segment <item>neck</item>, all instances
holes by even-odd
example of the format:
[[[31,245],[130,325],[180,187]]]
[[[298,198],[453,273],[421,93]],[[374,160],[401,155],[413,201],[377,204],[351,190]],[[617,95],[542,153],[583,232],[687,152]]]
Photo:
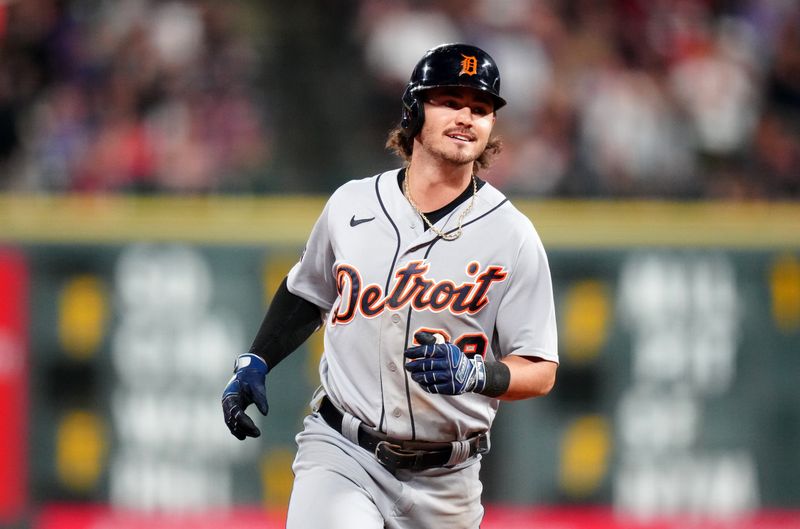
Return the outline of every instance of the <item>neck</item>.
[[[464,191],[466,187],[470,184],[473,173],[473,163],[443,166],[439,164],[423,164],[415,161],[413,157],[406,170],[406,176],[410,193],[414,201],[423,212],[436,210],[448,204]]]

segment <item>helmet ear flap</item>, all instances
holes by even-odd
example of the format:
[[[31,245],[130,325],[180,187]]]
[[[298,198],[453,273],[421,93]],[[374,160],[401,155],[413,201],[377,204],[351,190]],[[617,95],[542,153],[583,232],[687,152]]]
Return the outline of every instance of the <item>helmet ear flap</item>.
[[[424,120],[424,113],[418,97],[414,94],[413,87],[410,83],[404,93],[402,99],[403,108],[402,109],[402,118],[400,124],[404,135],[408,138],[412,138],[418,134],[422,127]]]

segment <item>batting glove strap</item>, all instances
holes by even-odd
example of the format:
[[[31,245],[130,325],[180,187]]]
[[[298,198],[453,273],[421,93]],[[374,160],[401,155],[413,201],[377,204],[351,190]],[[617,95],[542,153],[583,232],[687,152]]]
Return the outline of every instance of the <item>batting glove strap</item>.
[[[251,353],[246,353],[238,356],[235,361],[233,370],[235,374],[246,369],[254,370],[256,372],[262,372],[265,377],[269,369],[265,361],[260,357]]]
[[[482,393],[486,387],[487,377],[486,364],[482,356],[476,354],[470,361],[474,366],[474,383],[472,383],[470,388],[466,390],[478,393]]]

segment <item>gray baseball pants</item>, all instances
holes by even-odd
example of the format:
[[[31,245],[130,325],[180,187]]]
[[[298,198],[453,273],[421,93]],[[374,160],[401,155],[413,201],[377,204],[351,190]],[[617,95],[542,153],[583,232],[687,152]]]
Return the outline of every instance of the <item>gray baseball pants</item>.
[[[317,413],[305,418],[303,431],[296,436],[298,450],[293,466],[295,477],[287,518],[287,529],[478,529],[483,515],[483,508],[480,502],[482,487],[479,477],[480,463],[479,456],[453,468],[439,468],[420,471],[400,470],[394,475],[381,465],[373,455],[347,439],[326,424]]]

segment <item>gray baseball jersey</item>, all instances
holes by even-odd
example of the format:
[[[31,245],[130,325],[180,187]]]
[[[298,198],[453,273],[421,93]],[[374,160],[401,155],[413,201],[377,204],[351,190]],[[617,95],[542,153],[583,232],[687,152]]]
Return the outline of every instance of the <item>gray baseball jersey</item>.
[[[370,178],[347,182],[331,196],[312,231],[301,260],[289,271],[287,286],[291,292],[323,308],[327,313],[320,373],[323,390],[336,405],[374,427],[396,438],[429,441],[461,440],[490,429],[499,401],[476,393],[451,396],[426,393],[403,370],[403,353],[419,330],[437,332],[469,354],[481,354],[489,361],[511,355],[523,355],[558,362],[556,321],[549,265],[540,239],[529,219],[514,208],[504,195],[488,183],[478,191],[473,209],[464,219],[462,236],[453,241],[444,240],[426,228],[399,188],[396,169]],[[455,230],[460,211],[469,203],[469,199],[435,225],[444,231]]]

